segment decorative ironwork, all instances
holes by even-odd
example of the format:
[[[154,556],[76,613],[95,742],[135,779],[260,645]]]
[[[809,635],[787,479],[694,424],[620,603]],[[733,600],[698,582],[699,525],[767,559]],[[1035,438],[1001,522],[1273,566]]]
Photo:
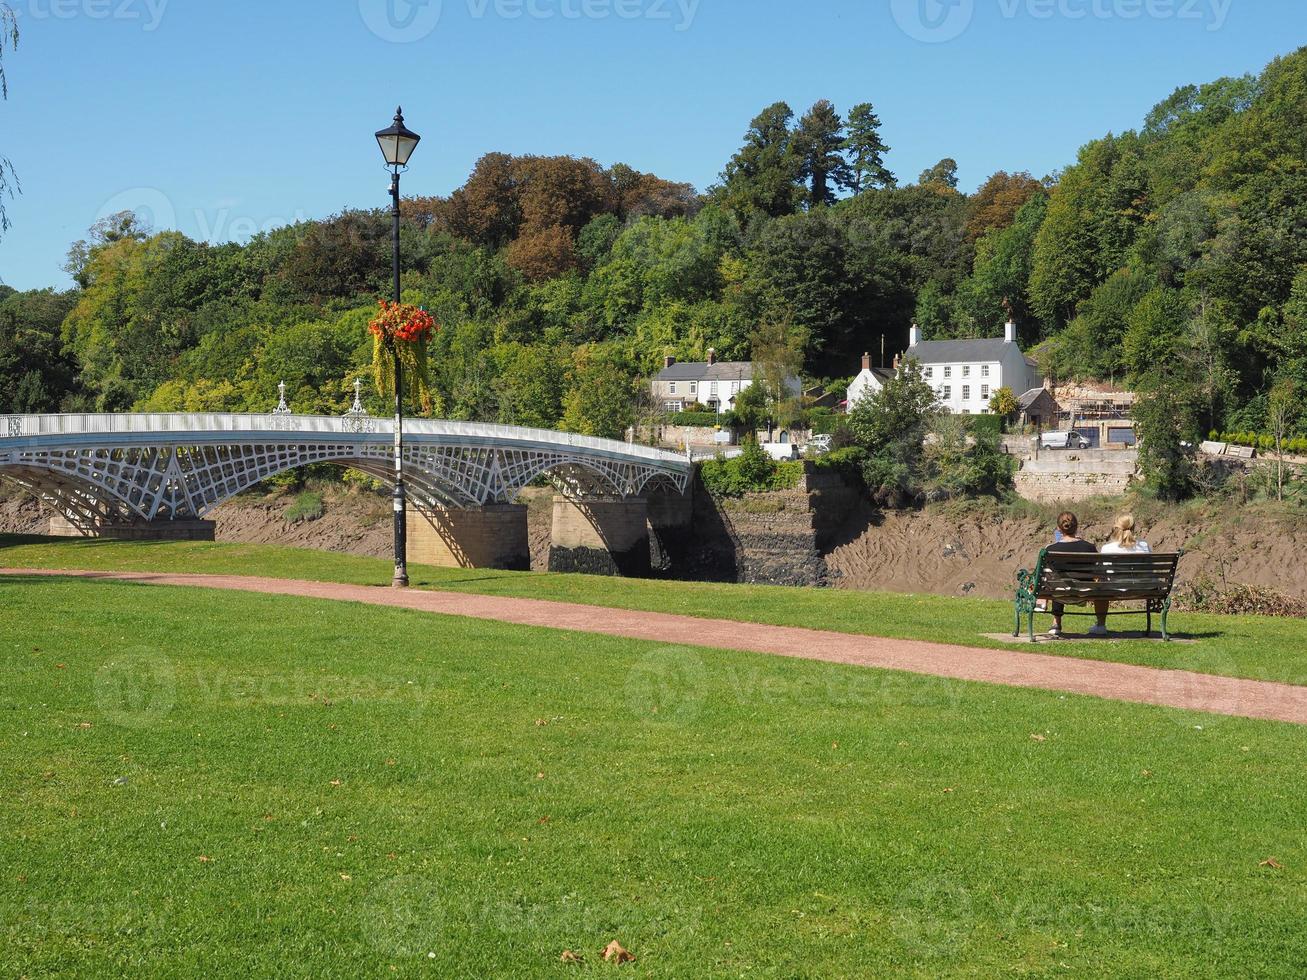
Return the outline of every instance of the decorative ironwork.
[[[8,446],[0,439],[0,476],[33,491],[79,528],[106,523],[201,519],[220,503],[274,475],[312,463],[328,463],[358,469],[386,482],[394,478],[392,423],[352,410],[343,418],[292,416],[279,412],[271,416],[201,415],[151,415],[25,416],[11,418],[3,430],[12,438],[26,433],[25,441]],[[416,420],[410,424],[404,451],[406,480],[417,505],[463,508],[510,502],[524,487],[545,476],[563,493],[577,498],[639,495],[661,485],[685,492],[692,468],[686,457],[645,447],[563,433],[487,425]],[[296,431],[283,434],[278,424],[294,424]],[[355,408],[362,409],[361,394],[356,387]]]
[[[353,404],[344,417],[347,431],[358,433],[368,433],[374,431],[375,423],[361,402],[361,395],[362,379],[356,379],[354,383],[355,395]]]

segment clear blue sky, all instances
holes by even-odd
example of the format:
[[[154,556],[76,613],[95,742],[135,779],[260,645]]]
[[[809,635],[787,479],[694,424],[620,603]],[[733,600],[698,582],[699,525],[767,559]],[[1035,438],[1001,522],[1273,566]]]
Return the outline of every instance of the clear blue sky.
[[[1307,42],[1307,4],[1295,0],[550,0],[366,0],[8,0],[20,11],[21,49],[5,54],[11,99],[0,107],[0,150],[18,169],[24,193],[9,205],[13,228],[0,242],[0,280],[19,289],[69,283],[61,268],[67,248],[103,212],[138,206],[156,212],[156,222],[208,240],[245,239],[253,229],[386,202],[386,178],[372,132],[388,123],[398,101],[424,140],[404,185],[406,193],[444,194],[462,183],[478,156],[489,151],[586,154],[606,164],[619,161],[703,188],[713,182],[759,108],[784,98],[799,112],[822,96],[843,109],[872,100],[883,118],[892,169],[908,180],[945,155],[958,159],[964,189],[972,189],[996,169],[1030,169],[1037,177],[1064,166],[1087,139],[1138,125],[1147,110],[1181,84],[1259,70],[1274,57]]]

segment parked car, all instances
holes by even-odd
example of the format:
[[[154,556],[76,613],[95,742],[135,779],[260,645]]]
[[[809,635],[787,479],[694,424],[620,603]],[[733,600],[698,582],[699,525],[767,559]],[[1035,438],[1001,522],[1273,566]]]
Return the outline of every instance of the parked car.
[[[1091,442],[1079,432],[1046,432],[1041,435],[1040,440],[1041,448],[1052,450],[1064,450],[1068,449],[1081,450],[1092,448]]]
[[[806,449],[806,454],[810,456],[820,456],[830,452],[832,450],[833,438],[830,434],[819,434],[814,436],[807,444]]]

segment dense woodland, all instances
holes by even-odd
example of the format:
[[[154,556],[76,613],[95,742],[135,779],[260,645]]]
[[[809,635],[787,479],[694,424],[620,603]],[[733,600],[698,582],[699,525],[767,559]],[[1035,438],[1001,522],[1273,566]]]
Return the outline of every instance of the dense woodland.
[[[971,196],[959,190],[955,162],[947,159],[909,182],[885,169],[887,127],[868,103],[842,113],[824,100],[799,117],[783,102],[762,110],[708,191],[588,159],[487,154],[452,196],[404,201],[404,299],[430,309],[442,328],[431,347],[433,414],[618,436],[641,412],[641,383],[669,353],[683,359],[755,357],[780,371],[800,368],[808,379],[840,381],[855,373],[862,351],[900,351],[915,320],[930,338],[996,335],[1011,308],[1021,335],[1053,377],[1112,379],[1144,393],[1141,414],[1159,487],[1179,493],[1187,479],[1175,446],[1220,431],[1307,433],[1307,48],[1253,75],[1181,88],[1152,110],[1139,129],[1090,141],[1065,171],[1038,179],[1025,172],[996,173]],[[349,406],[351,382],[370,370],[368,323],[388,288],[390,242],[387,212],[357,210],[259,235],[246,244],[209,244],[142,226],[131,213],[108,218],[69,250],[73,289],[18,292],[0,285],[0,411],[269,410],[283,379],[299,412],[341,413]]]

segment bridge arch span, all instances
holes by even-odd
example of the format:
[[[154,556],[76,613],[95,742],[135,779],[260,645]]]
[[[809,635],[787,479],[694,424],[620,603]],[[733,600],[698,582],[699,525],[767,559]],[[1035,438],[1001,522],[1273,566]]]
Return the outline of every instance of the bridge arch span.
[[[44,498],[77,527],[136,522],[199,520],[226,500],[277,474],[319,462],[354,468],[387,482],[393,481],[393,423],[382,420],[301,416],[196,415],[81,415],[0,417],[0,476]],[[550,476],[563,493],[577,498],[639,495],[657,483],[685,490],[692,467],[686,458],[645,447],[562,433],[486,425],[418,420],[406,425],[405,475],[416,504],[461,509],[511,502],[522,489],[541,476]]]

